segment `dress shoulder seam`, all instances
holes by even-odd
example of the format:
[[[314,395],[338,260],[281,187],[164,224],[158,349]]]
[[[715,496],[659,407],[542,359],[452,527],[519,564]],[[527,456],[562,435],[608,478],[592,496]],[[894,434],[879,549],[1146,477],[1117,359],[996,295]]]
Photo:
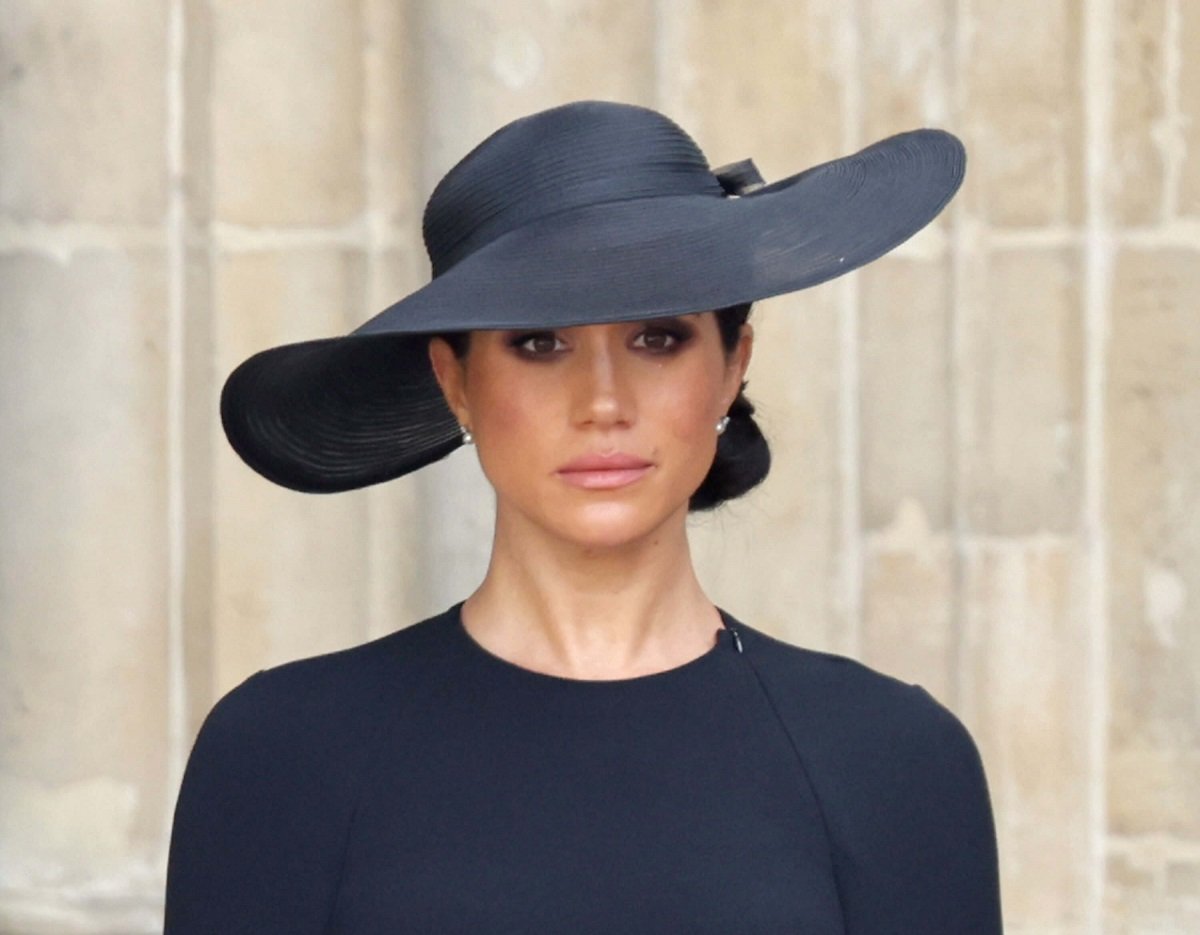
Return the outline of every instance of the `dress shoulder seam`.
[[[838,877],[838,867],[834,855],[833,838],[823,803],[793,734],[787,723],[751,654],[747,653],[743,655],[757,684],[786,739],[801,773],[811,792],[821,819],[822,830],[830,856],[830,865],[839,899],[841,899],[842,885]]]

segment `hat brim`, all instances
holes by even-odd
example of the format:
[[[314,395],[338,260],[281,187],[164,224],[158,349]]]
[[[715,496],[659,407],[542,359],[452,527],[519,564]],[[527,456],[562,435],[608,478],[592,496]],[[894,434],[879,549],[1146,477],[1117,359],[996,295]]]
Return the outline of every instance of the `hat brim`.
[[[961,185],[966,155],[957,137],[939,130],[925,129],[890,137],[852,155],[833,160],[740,197],[700,195],[648,198],[601,204],[548,217],[496,238],[420,289],[379,313],[348,335],[283,345],[254,354],[232,372],[221,394],[221,418],[230,443],[246,463],[273,482],[304,492],[333,492],[354,489],[398,477],[445,456],[460,444],[459,426],[444,401],[427,358],[427,335],[443,331],[551,327],[634,320],[721,308],[810,287],[852,271],[894,249],[934,219]]]

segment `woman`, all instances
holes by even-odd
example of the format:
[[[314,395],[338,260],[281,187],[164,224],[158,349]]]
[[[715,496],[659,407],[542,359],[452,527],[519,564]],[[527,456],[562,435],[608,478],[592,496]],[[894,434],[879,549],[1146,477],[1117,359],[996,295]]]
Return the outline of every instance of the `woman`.
[[[388,481],[472,443],[496,495],[495,540],[485,581],[465,601],[370,644],[260,672],[226,695],[209,714],[193,749],[177,805],[167,885],[167,933],[450,933],[454,932],[996,933],[1001,929],[994,825],[980,755],[961,722],[923,690],[847,658],[793,647],[740,622],[708,601],[691,567],[685,516],[746,492],[766,475],[769,454],[742,389],[754,337],[747,321],[751,301],[825,281],[879,256],[932,220],[960,185],[965,156],[950,134],[918,130],[765,187],[749,161],[713,172],[691,138],[660,113],[628,105],[580,101],[504,126],[458,163],[432,194],[423,223],[434,280],[347,335],[273,348],[250,357],[228,379],[222,397],[223,424],[234,449],[263,476],[296,490],[328,493]]]

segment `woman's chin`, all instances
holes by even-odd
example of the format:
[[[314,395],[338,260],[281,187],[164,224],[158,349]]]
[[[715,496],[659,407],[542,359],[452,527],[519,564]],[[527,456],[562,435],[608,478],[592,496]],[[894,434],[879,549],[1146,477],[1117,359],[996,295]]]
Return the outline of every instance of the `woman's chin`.
[[[555,524],[561,536],[585,548],[600,550],[617,549],[640,543],[660,530],[665,522],[678,512],[686,513],[686,503],[677,509],[647,510],[644,505],[609,501],[590,504],[566,512],[570,515],[559,515]]]

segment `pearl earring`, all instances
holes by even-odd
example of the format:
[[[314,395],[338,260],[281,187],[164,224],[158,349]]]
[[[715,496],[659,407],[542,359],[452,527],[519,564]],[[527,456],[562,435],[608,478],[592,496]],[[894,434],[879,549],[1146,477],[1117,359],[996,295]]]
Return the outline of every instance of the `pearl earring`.
[[[721,418],[716,424],[716,433],[718,436],[724,433],[730,421],[730,417],[727,415]]]
[[[474,442],[473,436],[470,430],[463,424],[460,428],[462,439],[462,443],[465,445],[472,445]]]

